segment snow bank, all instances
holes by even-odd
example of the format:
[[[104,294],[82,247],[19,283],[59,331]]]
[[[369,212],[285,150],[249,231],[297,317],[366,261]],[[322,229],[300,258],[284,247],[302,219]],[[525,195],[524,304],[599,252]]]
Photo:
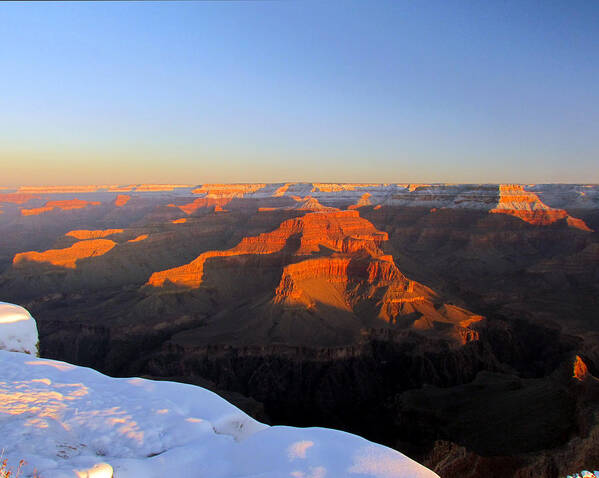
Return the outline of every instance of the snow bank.
[[[37,356],[38,333],[35,321],[31,316],[27,310],[22,307],[4,302],[0,302],[0,350],[5,350],[19,352],[23,352]]]
[[[340,477],[361,478],[433,478],[437,475],[398,452],[344,432],[319,428],[269,427],[254,420],[215,394],[199,387],[171,382],[159,382],[135,378],[110,378],[90,369],[55,361],[35,358],[19,353],[0,351],[0,445],[10,465],[15,468],[21,458],[27,461],[23,476],[28,476],[35,468],[43,478],[83,477],[110,478],[112,473],[119,478],[207,477],[214,478],[336,478]]]

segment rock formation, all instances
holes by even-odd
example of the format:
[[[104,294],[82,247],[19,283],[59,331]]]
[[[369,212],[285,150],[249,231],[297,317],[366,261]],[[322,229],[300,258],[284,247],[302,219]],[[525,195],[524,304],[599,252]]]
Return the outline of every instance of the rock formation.
[[[119,234],[125,231],[122,229],[108,229],[104,230],[76,230],[70,231],[65,235],[73,237],[80,240],[95,239],[99,239],[115,234]]]
[[[13,266],[18,267],[22,267],[28,262],[48,263],[55,266],[69,268],[73,269],[77,267],[76,264],[77,260],[91,257],[100,256],[106,253],[116,246],[116,242],[105,239],[93,239],[77,242],[70,247],[63,249],[53,249],[42,252],[30,251],[16,254],[13,260]]]
[[[372,195],[373,194],[368,193],[364,193],[358,200],[356,203],[349,206],[349,209],[354,209],[365,206],[369,206],[372,205],[371,199]]]
[[[559,220],[566,219],[569,226],[586,231],[592,230],[585,224],[583,220],[571,217],[566,210],[552,208],[543,203],[535,193],[526,191],[522,185],[506,184],[502,184],[499,188],[499,201],[496,207],[489,212],[496,213],[508,214],[519,218],[531,224],[543,226],[551,224]]]
[[[212,208],[214,209],[219,208],[222,212],[222,206],[224,206],[230,202],[230,198],[222,198],[202,197],[196,199],[190,203],[180,205],[170,204],[167,206],[170,207],[177,208],[189,215],[193,213],[197,210],[203,208]]]
[[[57,209],[65,211],[67,210],[80,209],[90,206],[96,206],[102,204],[98,201],[88,201],[77,199],[70,200],[62,200],[48,201],[43,207],[26,209],[25,208],[21,209],[21,215],[26,216],[39,215]]]
[[[584,381],[589,375],[588,367],[580,356],[576,355],[574,362],[573,371],[573,377],[579,381]]]
[[[148,234],[143,234],[127,241],[129,243],[134,243],[138,242],[143,241],[149,237]]]
[[[0,193],[0,203],[4,203],[23,204],[31,200],[40,198],[40,196],[36,194],[26,193]]]
[[[297,204],[287,207],[287,209],[293,209],[303,211],[338,211],[338,208],[324,206],[315,198],[311,196],[305,196],[307,197],[297,199]]]
[[[378,231],[367,221],[360,218],[357,211],[342,211],[334,213],[319,213],[307,214],[300,218],[284,221],[275,231],[245,238],[234,248],[224,251],[209,251],[203,254],[189,264],[176,268],[154,273],[149,279],[148,284],[159,288],[167,280],[174,284],[189,287],[199,287],[202,282],[203,266],[208,259],[215,257],[223,257],[250,254],[270,254],[281,251],[292,237],[300,235],[299,248],[294,252],[298,255],[307,255],[320,250],[321,246],[338,250],[351,248],[357,243],[364,241],[375,244],[387,238],[386,234]]]
[[[195,194],[203,194],[209,197],[242,197],[249,193],[253,193],[265,187],[267,184],[205,184],[191,191]]]
[[[173,191],[177,189],[187,189],[192,187],[192,185],[170,184],[140,184],[135,186],[135,192],[168,192]]]
[[[127,204],[127,202],[132,198],[130,197],[132,196],[119,194],[116,198],[114,202],[114,205],[118,207],[121,207]]]
[[[271,256],[269,264],[282,266],[281,276],[272,296],[272,303],[283,307],[322,308],[319,304],[352,314],[368,309],[377,318],[389,324],[411,325],[415,330],[432,330],[438,322],[464,329],[483,318],[464,309],[444,303],[431,289],[407,278],[399,271],[391,255],[384,254],[381,247],[388,238],[387,234],[378,230],[368,221],[360,217],[357,210],[309,213],[301,217],[284,221],[275,231],[245,238],[230,250],[205,252],[189,264],[152,274],[146,285],[157,288],[169,285],[190,289],[202,287],[206,269],[211,263],[215,269],[229,258],[238,257],[246,263],[259,256]],[[455,332],[462,342],[473,334]]]

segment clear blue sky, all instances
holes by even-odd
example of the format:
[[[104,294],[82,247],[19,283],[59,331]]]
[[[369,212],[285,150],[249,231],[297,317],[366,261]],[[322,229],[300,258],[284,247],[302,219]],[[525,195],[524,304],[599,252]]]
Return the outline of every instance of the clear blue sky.
[[[0,165],[3,185],[156,182],[312,181],[389,182],[599,182],[599,1],[380,1],[334,2],[253,1],[181,2],[0,3]]]

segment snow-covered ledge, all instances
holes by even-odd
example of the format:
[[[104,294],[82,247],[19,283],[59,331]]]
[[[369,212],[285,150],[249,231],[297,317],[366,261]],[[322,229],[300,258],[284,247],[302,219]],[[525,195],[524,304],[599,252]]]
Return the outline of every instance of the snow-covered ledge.
[[[155,381],[136,378],[110,378],[92,369],[57,361],[36,358],[20,353],[0,351],[0,432],[3,454],[11,468],[16,469],[20,460],[26,460],[20,476],[31,476],[35,468],[42,478],[127,478],[201,477],[220,478],[439,478],[436,474],[399,452],[345,432],[322,428],[270,427],[253,419],[217,395],[200,387],[180,383]],[[0,321],[0,327],[22,323],[25,336],[10,339],[24,350],[30,350],[35,344],[28,313],[19,307],[1,304],[6,322]]]
[[[16,352],[23,352],[37,356],[38,333],[35,321],[25,308],[10,303],[0,302],[0,350],[4,350]]]

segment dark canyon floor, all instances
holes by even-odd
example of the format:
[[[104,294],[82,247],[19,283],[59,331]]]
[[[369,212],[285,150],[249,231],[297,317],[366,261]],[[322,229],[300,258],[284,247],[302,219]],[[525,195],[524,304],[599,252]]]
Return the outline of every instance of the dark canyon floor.
[[[325,426],[349,431],[402,451],[445,477],[557,477],[599,465],[599,232],[599,187],[578,185],[412,185],[264,184],[260,185],[205,185],[191,188],[135,186],[124,187],[21,189],[0,194],[0,299],[26,306],[38,322],[41,355],[88,366],[114,376],[139,376],[193,383],[212,389],[261,421],[304,426]]]

